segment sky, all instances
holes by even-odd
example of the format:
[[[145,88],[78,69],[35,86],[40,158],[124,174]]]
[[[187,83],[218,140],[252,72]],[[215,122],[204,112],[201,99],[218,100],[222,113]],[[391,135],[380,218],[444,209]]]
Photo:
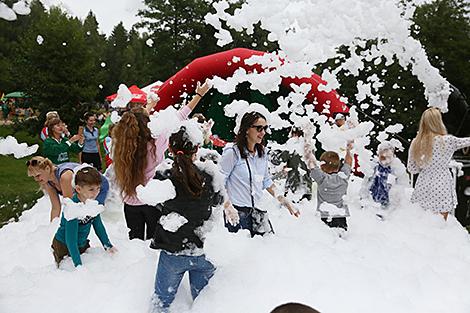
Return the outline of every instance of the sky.
[[[105,34],[109,35],[116,24],[117,25],[121,20],[124,24],[125,28],[129,30],[133,24],[139,21],[139,19],[136,15],[139,9],[144,8],[143,0],[64,0],[41,0],[47,8],[52,5],[59,5],[72,15],[84,19],[90,10],[94,12],[99,24],[100,31]]]

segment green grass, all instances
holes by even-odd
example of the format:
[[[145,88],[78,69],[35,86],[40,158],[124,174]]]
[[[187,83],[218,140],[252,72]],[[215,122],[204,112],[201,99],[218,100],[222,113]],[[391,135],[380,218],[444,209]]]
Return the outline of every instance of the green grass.
[[[37,183],[31,178],[27,176],[25,163],[28,158],[17,159],[10,155],[6,156],[0,156],[0,228],[10,221],[17,220],[23,211],[29,209],[35,204],[37,199],[43,195]],[[0,137],[5,137],[12,134],[20,143],[25,142],[29,145],[41,143],[38,137],[30,136],[27,132],[21,131],[14,134],[11,127],[7,126],[0,126]]]

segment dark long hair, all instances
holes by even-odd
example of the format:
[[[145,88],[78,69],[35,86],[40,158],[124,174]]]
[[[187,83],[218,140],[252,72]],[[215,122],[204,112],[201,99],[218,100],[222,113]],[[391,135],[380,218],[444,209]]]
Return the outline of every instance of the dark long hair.
[[[182,126],[178,132],[172,134],[169,139],[169,147],[174,156],[174,162],[172,168],[172,174],[184,187],[193,197],[198,198],[201,196],[203,189],[203,177],[201,176],[192,160],[193,154],[197,152],[198,146],[193,144],[189,139],[186,131],[186,127]]]
[[[154,141],[151,135],[151,132],[147,125],[150,120],[148,116],[144,110],[140,108],[136,108],[124,113],[120,121],[116,125],[113,130],[113,164],[115,171],[117,184],[125,195],[132,196],[136,194],[135,190],[138,185],[146,183],[144,172],[147,165],[147,153],[153,153],[154,155],[155,148],[153,144],[150,152],[148,150],[148,143]]]
[[[256,121],[261,118],[265,120],[267,119],[260,113],[258,112],[246,112],[243,116],[241,121],[239,130],[236,136],[235,142],[240,152],[242,158],[246,159],[247,157],[245,150],[247,147],[247,132]],[[260,143],[262,144],[255,143],[255,149],[257,152],[259,157],[262,157],[264,154],[264,142]]]

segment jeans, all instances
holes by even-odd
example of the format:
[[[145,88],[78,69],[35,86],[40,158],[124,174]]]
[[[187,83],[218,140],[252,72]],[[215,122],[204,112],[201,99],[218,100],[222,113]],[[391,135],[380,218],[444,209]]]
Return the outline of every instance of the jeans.
[[[180,283],[185,272],[189,272],[189,279],[192,297],[194,299],[198,296],[201,291],[208,283],[211,277],[214,275],[215,269],[214,265],[206,259],[204,255],[198,256],[172,255],[162,250],[160,254],[156,275],[154,297],[153,312],[168,312],[168,309],[174,299]]]

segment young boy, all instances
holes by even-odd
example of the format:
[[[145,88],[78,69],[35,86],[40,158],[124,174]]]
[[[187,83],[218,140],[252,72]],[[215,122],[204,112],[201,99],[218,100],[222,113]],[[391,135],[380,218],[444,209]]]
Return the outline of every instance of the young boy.
[[[92,225],[105,250],[113,253],[117,251],[110,242],[98,211],[96,210],[87,210],[84,206],[77,210],[86,210],[82,213],[91,214],[84,217],[80,212],[76,212],[77,208],[75,207],[64,205],[64,209],[62,215],[60,225],[54,237],[52,244],[53,254],[58,268],[60,263],[65,256],[71,256],[73,262],[76,267],[82,264],[80,256],[83,253],[90,247],[88,237]],[[75,203],[79,203],[83,204],[90,200],[95,200],[99,193],[102,179],[106,179],[94,168],[90,167],[84,167],[77,171],[74,178],[75,188],[75,192],[71,200]],[[77,214],[83,216],[74,218]]]
[[[317,208],[321,215],[322,221],[332,228],[341,228],[346,231],[348,226],[346,219],[349,215],[348,207],[343,202],[343,198],[346,194],[348,185],[348,180],[351,173],[352,158],[351,153],[352,144],[349,143],[346,149],[346,154],[344,164],[341,164],[339,156],[336,152],[330,151],[325,152],[321,155],[319,168],[313,154],[307,144],[304,153],[310,173],[311,178],[317,183]]]

